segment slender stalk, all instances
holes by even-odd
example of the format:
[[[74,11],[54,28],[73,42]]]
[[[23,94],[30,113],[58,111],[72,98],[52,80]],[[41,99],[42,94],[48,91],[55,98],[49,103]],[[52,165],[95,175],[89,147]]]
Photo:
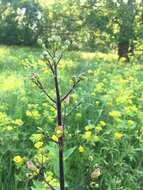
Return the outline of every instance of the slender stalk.
[[[60,190],[64,190],[65,189],[64,184],[64,148],[63,137],[62,135],[59,139],[59,164],[60,180]],[[62,110],[61,102],[60,91],[58,78],[57,73],[57,67],[55,64],[54,67],[55,76],[54,77],[55,81],[56,95],[57,99],[56,103],[57,107],[57,116],[58,126],[61,126],[62,124],[62,112],[61,108]]]
[[[51,71],[53,75],[55,86],[56,95],[56,99],[55,99],[49,95],[39,78],[36,74],[35,75],[34,73],[32,78],[37,86],[40,88],[53,104],[51,105],[56,109],[57,113],[57,122],[58,126],[62,126],[63,130],[63,133],[61,137],[60,136],[57,143],[59,147],[59,172],[60,190],[65,190],[64,173],[64,128],[65,118],[71,114],[76,108],[76,107],[80,105],[80,103],[74,107],[73,108],[68,114],[66,114],[66,110],[65,108],[65,113],[62,119],[62,104],[66,99],[74,90],[78,85],[82,79],[82,76],[81,76],[76,80],[75,80],[73,85],[72,86],[66,93],[63,97],[61,96],[60,91],[60,84],[58,78],[58,65],[63,55],[63,51],[60,55],[57,61],[56,57],[56,55],[57,47],[53,52],[47,51],[50,57],[50,59],[47,59],[46,57],[46,64]],[[48,186],[52,189],[50,190],[54,190],[54,187],[53,187],[47,182]],[[44,56],[47,56],[47,52],[46,55]],[[50,139],[49,136],[48,139]]]
[[[35,83],[45,94],[53,103],[56,103],[56,101],[48,94],[43,86],[43,85],[38,78],[34,78],[37,80],[34,81]]]
[[[76,84],[75,82],[69,91],[68,91],[64,97],[62,97],[61,102],[63,102],[73,91],[78,85],[81,80],[79,79],[80,80],[76,81]]]

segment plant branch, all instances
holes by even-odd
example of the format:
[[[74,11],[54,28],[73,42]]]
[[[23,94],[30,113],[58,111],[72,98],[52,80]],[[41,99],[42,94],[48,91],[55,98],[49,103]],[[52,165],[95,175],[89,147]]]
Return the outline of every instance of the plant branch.
[[[78,79],[73,85],[70,90],[65,94],[67,95],[63,95],[65,96],[61,98],[61,102],[63,102],[72,92],[78,85],[81,80],[82,79]]]
[[[44,177],[44,181],[51,189],[52,190],[57,190],[47,181]]]
[[[70,113],[66,113],[68,114],[64,117],[67,117],[71,114],[73,114],[71,113],[77,109],[77,107],[82,103],[80,102],[74,106],[73,107],[69,112]]]
[[[56,102],[47,92],[43,86],[43,85],[38,78],[34,78],[35,80],[34,81],[38,88],[39,87],[51,101],[56,104]]]
[[[46,64],[51,70],[54,75],[54,71],[53,66],[50,61],[51,60],[47,60]]]
[[[46,50],[52,59],[54,58],[54,57],[51,52],[47,49]]]
[[[57,59],[56,65],[58,65],[63,56],[63,52],[61,52],[61,56],[60,54],[58,61]]]
[[[56,46],[54,50],[53,48],[53,54],[55,58],[55,56],[57,51],[57,47]]]
[[[50,190],[56,190],[45,178],[45,176],[43,176],[43,179],[46,184],[52,189]],[[37,173],[36,171],[37,175],[39,175],[38,171]]]

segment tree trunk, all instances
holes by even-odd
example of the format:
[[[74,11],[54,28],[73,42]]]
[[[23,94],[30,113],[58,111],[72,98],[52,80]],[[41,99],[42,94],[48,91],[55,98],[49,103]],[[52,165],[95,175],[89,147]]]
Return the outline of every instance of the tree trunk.
[[[129,50],[129,41],[121,41],[123,42],[119,42],[118,45],[118,57],[119,55],[118,60],[119,61],[121,57],[124,57],[125,58],[127,62],[129,62],[129,58],[128,54]]]

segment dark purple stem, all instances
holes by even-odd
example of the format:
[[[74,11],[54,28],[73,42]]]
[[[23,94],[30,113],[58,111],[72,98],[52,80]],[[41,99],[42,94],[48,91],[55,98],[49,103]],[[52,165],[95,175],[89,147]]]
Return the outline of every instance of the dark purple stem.
[[[62,126],[62,116],[61,99],[60,94],[59,83],[57,75],[57,65],[54,65],[54,70],[55,74],[54,77],[55,81],[56,95],[57,99],[56,103],[57,109],[57,118],[58,126]],[[65,189],[64,184],[64,149],[63,136],[59,138],[59,163],[60,179],[60,190],[64,190]]]

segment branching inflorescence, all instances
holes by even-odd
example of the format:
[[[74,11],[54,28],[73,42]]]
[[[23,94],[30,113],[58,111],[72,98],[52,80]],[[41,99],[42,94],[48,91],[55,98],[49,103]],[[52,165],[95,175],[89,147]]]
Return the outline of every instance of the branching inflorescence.
[[[52,98],[45,88],[41,81],[39,76],[35,73],[32,74],[32,79],[36,85],[48,98],[51,103],[52,106],[56,109],[57,115],[57,125],[62,131],[61,135],[58,137],[58,141],[56,143],[58,144],[59,150],[59,158],[60,186],[60,190],[65,190],[64,173],[64,135],[65,121],[66,117],[70,115],[73,110],[78,106],[81,104],[79,103],[71,109],[69,113],[65,113],[63,117],[62,113],[62,109],[63,109],[62,105],[65,100],[66,102],[70,95],[84,78],[84,74],[82,74],[77,77],[73,77],[72,79],[73,83],[71,87],[69,89],[63,96],[61,95],[60,82],[58,72],[58,66],[64,54],[65,49],[67,49],[69,45],[68,41],[65,42],[64,46],[61,46],[61,40],[59,36],[54,36],[49,39],[51,45],[50,50],[43,44],[42,40],[37,41],[42,46],[44,50],[43,55],[44,61],[51,72],[52,73],[55,86],[55,90],[56,96],[54,100],[53,96]],[[55,189],[49,184],[48,184],[51,189]]]

